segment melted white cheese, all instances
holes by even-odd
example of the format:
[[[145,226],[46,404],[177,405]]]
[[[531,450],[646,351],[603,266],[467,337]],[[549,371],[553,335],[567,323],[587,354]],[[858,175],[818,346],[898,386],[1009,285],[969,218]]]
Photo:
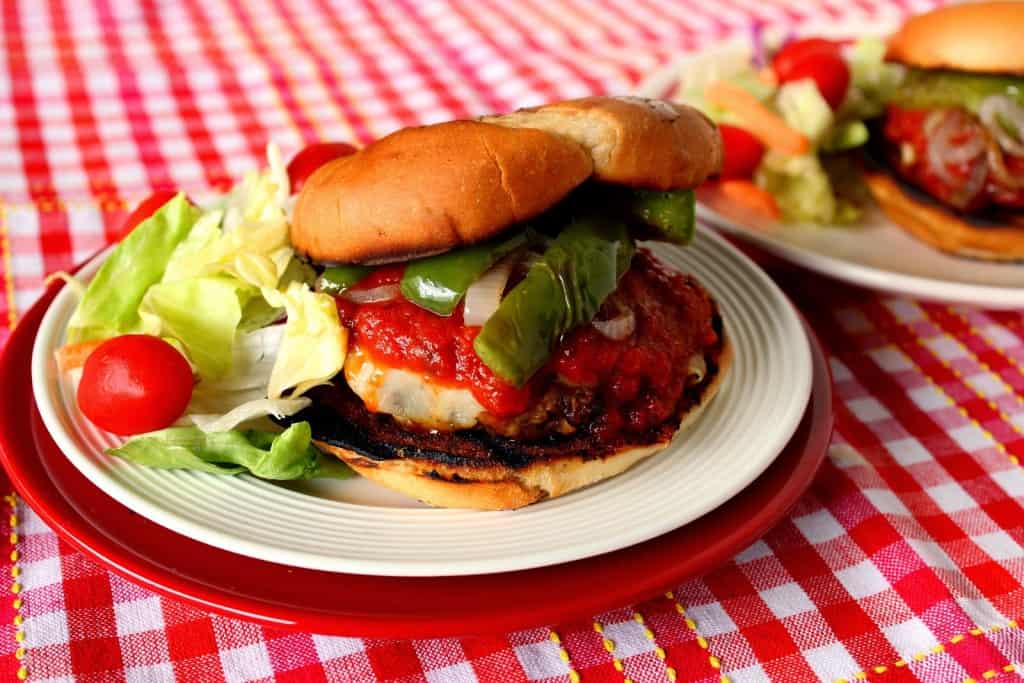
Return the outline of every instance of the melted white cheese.
[[[471,428],[476,424],[478,415],[483,412],[483,408],[468,389],[459,389],[436,384],[418,373],[409,370],[390,367],[369,359],[359,348],[349,350],[344,369],[347,383],[371,411],[387,413],[402,422],[411,422],[426,428],[447,430]]]

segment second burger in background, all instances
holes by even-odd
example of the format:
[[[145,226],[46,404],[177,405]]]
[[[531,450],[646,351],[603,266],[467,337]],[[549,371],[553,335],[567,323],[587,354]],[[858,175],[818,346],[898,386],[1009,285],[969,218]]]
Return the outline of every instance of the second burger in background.
[[[491,117],[402,130],[318,169],[306,182],[295,205],[291,243],[319,268],[318,289],[336,295],[340,318],[349,335],[344,371],[329,385],[310,390],[313,405],[291,419],[310,421],[316,443],[368,478],[437,506],[511,509],[556,496],[616,474],[662,448],[711,399],[729,364],[729,345],[716,304],[694,279],[670,270],[635,242],[638,238],[687,243],[695,229],[693,188],[722,166],[722,141],[712,122],[695,110],[654,99],[592,97]]]
[[[990,2],[951,6],[913,17],[889,40],[888,59],[907,65],[909,72],[889,105],[882,128],[882,155],[897,178],[882,170],[868,172],[867,181],[876,199],[893,220],[924,241],[953,254],[989,260],[1024,260],[1024,2]]]

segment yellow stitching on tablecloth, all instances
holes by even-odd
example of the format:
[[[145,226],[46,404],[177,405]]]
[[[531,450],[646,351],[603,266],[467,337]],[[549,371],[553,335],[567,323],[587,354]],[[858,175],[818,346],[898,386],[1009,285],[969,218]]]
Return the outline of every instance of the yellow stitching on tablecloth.
[[[924,348],[977,396],[985,402],[1000,418],[1003,422],[1019,435],[1024,437],[1024,431],[997,405],[995,401],[985,396],[964,377],[960,371],[955,368],[946,360],[940,357],[921,339],[915,337],[918,344]],[[979,358],[968,346],[952,335],[944,333],[944,336],[954,341],[964,353],[986,372],[995,377],[1020,404],[1024,407],[1024,398],[1017,395],[1016,390],[986,363]],[[951,314],[961,317],[971,331],[988,341],[979,331],[964,318],[948,307]],[[999,451],[1006,455],[1014,464],[1020,465],[1018,456],[1007,453],[1004,448]],[[991,440],[999,442],[991,433],[971,418],[970,418]],[[928,314],[922,307],[921,312],[925,319],[941,327]],[[966,410],[957,406],[961,413],[966,416]]]
[[[596,619],[592,625],[595,632],[602,636],[604,649],[612,656],[613,667],[619,672],[624,672],[624,667],[623,662],[615,656],[614,652],[616,648],[616,644],[604,635],[603,627]],[[632,683],[631,679],[624,675],[623,683]]]
[[[981,674],[981,678],[984,680],[992,680],[1001,672],[1012,673],[1017,671],[1019,664],[1009,663],[998,669],[991,669],[986,671]],[[972,677],[968,677],[960,683],[978,683],[978,681]]]
[[[7,324],[8,330],[13,330],[17,322],[17,313],[13,270],[7,216],[7,205],[0,197],[0,255],[2,259],[4,274],[4,288],[8,315]]]
[[[635,622],[642,627],[644,635],[654,646],[654,653],[656,657],[664,663],[666,659],[666,654],[665,649],[658,645],[654,632],[646,624],[643,615],[638,611],[634,610],[632,616]],[[676,681],[677,675],[675,669],[666,665],[665,674],[666,678],[671,682]]]
[[[12,583],[10,587],[10,593],[14,596],[12,604],[15,614],[13,621],[15,629],[14,637],[16,642],[15,657],[19,664],[17,671],[18,680],[27,680],[29,674],[24,662],[26,650],[22,644],[25,639],[24,618],[21,612],[23,600],[20,596],[22,586],[19,581],[21,569],[18,563],[20,556],[17,546],[19,540],[17,530],[19,522],[17,505],[19,500],[14,492],[3,497],[10,507],[10,541],[11,549],[10,554]]]
[[[996,624],[986,628],[974,627],[965,634],[958,634],[951,637],[947,644],[937,644],[931,647],[929,651],[923,651],[912,654],[909,658],[918,663],[923,661],[933,654],[945,652],[947,647],[954,645],[963,641],[969,636],[977,637],[989,633],[995,633],[1005,629],[1016,629],[1020,628],[1017,620],[1011,620],[1003,625]],[[857,680],[866,680],[870,672],[881,674],[888,670],[888,666],[880,665],[881,666],[868,667],[864,670],[853,674],[853,678]],[[908,666],[906,659],[899,659],[890,666],[897,668],[902,668]],[[1015,670],[1015,664],[1008,664],[1008,668],[1004,667],[1004,671],[1011,672]],[[833,683],[849,683],[847,678],[837,678]]]
[[[889,343],[876,348],[880,350],[889,348],[901,354],[926,380],[933,387],[939,392],[948,405],[954,408],[989,440],[997,451],[1007,457],[1009,461],[1015,465],[1021,465],[1020,458],[1008,452],[1003,444],[962,406],[957,403],[911,356],[893,343]],[[1001,419],[1019,434],[1024,437],[1024,433],[1014,424],[1012,420],[991,401],[987,399],[964,379],[961,373],[934,352],[921,339],[915,341],[943,366],[949,370],[966,386],[977,396],[988,403],[992,409],[996,411]]]
[[[677,599],[673,591],[667,591],[664,596],[669,600],[672,601],[678,614],[683,618],[688,629],[693,632],[697,639],[697,643],[704,651],[708,658],[708,662],[713,669],[720,672],[721,668],[721,660],[710,652],[708,642],[699,632],[695,621],[687,615],[685,609]],[[720,674],[720,683],[730,683],[729,679],[724,675]]]
[[[558,653],[560,658],[568,667],[568,677],[572,683],[580,683],[581,678],[579,674],[572,665],[569,654],[562,643],[560,636],[553,629],[549,629],[549,638],[558,648]]]

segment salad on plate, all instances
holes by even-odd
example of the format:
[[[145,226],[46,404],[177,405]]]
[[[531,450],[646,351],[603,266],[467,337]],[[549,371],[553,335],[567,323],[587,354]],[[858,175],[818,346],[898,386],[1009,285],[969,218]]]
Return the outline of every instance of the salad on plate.
[[[902,66],[885,62],[886,45],[880,38],[868,37],[855,40],[837,40],[815,37],[773,42],[757,30],[752,41],[740,43],[687,60],[674,75],[677,84],[674,98],[700,108],[719,125],[725,148],[725,164],[716,182],[710,183],[727,198],[760,215],[785,221],[829,225],[856,222],[866,197],[858,181],[852,152],[866,145],[871,135],[867,121],[880,115],[906,74]]]
[[[126,237],[110,251],[95,277],[85,286],[69,274],[57,274],[79,290],[79,301],[67,327],[65,344],[55,352],[58,369],[72,380],[79,409],[97,427],[127,438],[112,454],[149,467],[197,470],[228,475],[245,472],[270,480],[352,476],[351,470],[335,458],[323,456],[312,444],[309,424],[298,421],[283,430],[266,418],[292,415],[309,405],[305,391],[332,378],[340,370],[346,353],[347,331],[340,323],[332,296],[313,290],[314,271],[296,258],[287,236],[293,189],[318,163],[351,150],[347,145],[314,146],[286,167],[275,144],[268,145],[268,169],[250,173],[228,193],[204,206],[197,206],[182,193],[156,193],[140,205],[123,226]]]

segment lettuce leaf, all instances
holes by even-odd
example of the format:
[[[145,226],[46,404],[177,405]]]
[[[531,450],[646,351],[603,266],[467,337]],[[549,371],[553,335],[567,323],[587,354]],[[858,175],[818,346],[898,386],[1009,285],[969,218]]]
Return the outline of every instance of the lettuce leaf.
[[[848,96],[838,114],[841,120],[861,120],[876,117],[882,113],[906,75],[906,68],[901,65],[885,61],[886,46],[884,41],[877,37],[866,37],[857,41],[847,55],[851,73],[851,86]]]
[[[755,179],[758,184],[774,196],[786,220],[822,224],[847,223],[857,219],[859,212],[853,204],[837,198],[829,178],[817,155],[790,156],[768,151],[759,167]]]
[[[263,289],[263,296],[272,305],[286,308],[287,316],[282,339],[268,384],[267,398],[279,399],[287,389],[294,388],[290,396],[295,398],[314,386],[327,382],[342,369],[347,351],[348,331],[340,323],[335,302],[332,296],[312,291],[306,284],[292,282],[285,292]]]
[[[779,89],[776,104],[779,111],[787,123],[806,137],[814,145],[819,145],[836,121],[831,109],[812,79],[807,78],[786,83]]]
[[[258,290],[235,278],[223,276],[210,276],[156,284],[147,291],[139,310],[149,333],[170,338],[179,342],[202,379],[215,379],[227,373],[231,367],[236,332],[242,317],[243,308],[249,300],[258,295]]]
[[[71,343],[95,339],[104,339],[119,335],[143,331],[144,326],[138,312],[139,305],[149,288],[161,280],[173,252],[189,234],[200,215],[200,210],[189,202],[183,194],[178,194],[149,218],[138,225],[112,252],[88,286],[68,325],[66,342]]]
[[[322,477],[345,478],[352,476],[352,471],[338,460],[321,454],[311,443],[311,430],[308,422],[297,422],[279,434],[256,430],[235,430],[211,433],[205,433],[196,427],[174,427],[133,438],[121,446],[106,451],[110,454],[141,465],[162,469],[189,469],[221,475],[235,475],[248,472],[255,476],[270,480],[292,480]]]

